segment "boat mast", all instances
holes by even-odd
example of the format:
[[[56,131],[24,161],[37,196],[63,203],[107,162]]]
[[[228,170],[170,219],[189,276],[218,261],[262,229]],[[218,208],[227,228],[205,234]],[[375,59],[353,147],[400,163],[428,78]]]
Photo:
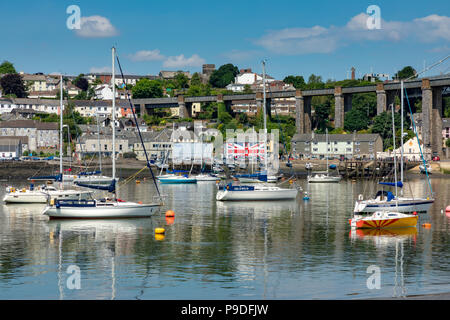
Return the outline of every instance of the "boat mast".
[[[394,112],[394,105],[392,105],[392,119],[393,143],[394,161],[394,168],[395,186],[395,190],[396,206],[398,210],[398,196],[397,175],[397,166],[396,155],[395,146],[396,148],[395,141],[395,131]]]
[[[400,165],[401,163],[400,172],[400,180],[403,184],[404,177],[403,168],[404,147],[403,146],[404,143],[403,138],[404,127],[403,120],[404,97],[403,99],[404,91],[403,93],[404,87],[404,83],[402,79],[401,82],[401,113],[400,111],[401,119],[401,160]],[[400,190],[401,195],[403,195],[403,189]]]
[[[265,60],[262,61],[263,81],[263,110],[264,130],[264,143],[265,149],[264,147],[265,153],[265,165],[266,175],[268,170],[267,163],[267,128],[266,109],[266,84],[265,65]]]
[[[101,151],[100,138],[100,134],[99,121],[98,110],[96,110],[97,125],[97,129],[98,133],[97,132],[98,139],[99,157],[99,168],[101,172],[102,170],[102,160]]]
[[[327,177],[329,173],[328,155],[328,128],[326,128],[326,165]]]
[[[61,184],[61,188],[63,185],[63,164],[62,160],[63,152],[63,77],[61,73],[60,78],[60,158],[60,164]]]
[[[114,181],[115,179],[116,175],[115,150],[116,152],[115,143],[115,47],[112,47],[112,100],[112,177]]]

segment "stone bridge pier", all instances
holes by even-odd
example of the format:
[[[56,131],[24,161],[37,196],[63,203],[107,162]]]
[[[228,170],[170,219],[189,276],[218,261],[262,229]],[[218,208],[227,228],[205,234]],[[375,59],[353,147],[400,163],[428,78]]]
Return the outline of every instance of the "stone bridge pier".
[[[306,133],[311,133],[311,96],[303,96],[301,89],[297,89],[295,97],[296,101],[295,103],[296,109],[296,123],[297,133],[301,134]]]
[[[390,90],[386,91],[383,83],[378,83],[376,87],[377,107],[377,115],[387,111],[389,106],[394,103],[395,99],[395,91]]]
[[[343,94],[342,91],[342,87],[335,87],[334,95],[335,99],[335,115],[334,120],[335,128],[344,128],[344,124],[345,112],[347,112],[351,110],[352,104],[352,95],[351,93]]]
[[[177,98],[179,111],[179,118],[188,118],[192,117],[192,104],[191,102],[187,102],[186,103],[185,98],[183,95],[179,95]]]
[[[441,158],[442,154],[442,118],[443,114],[442,95],[443,87],[438,86],[436,87],[431,87],[429,79],[422,79],[422,136],[426,157],[429,159],[433,153],[437,153]]]

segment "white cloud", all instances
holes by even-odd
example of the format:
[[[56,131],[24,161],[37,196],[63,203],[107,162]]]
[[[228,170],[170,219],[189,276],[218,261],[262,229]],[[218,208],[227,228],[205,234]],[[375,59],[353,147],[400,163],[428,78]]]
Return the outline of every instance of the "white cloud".
[[[130,54],[129,57],[132,61],[153,61],[164,60],[165,56],[160,54],[160,51],[157,49],[153,50],[143,50],[139,51],[134,54]]]
[[[392,42],[405,41],[417,41],[421,42],[450,41],[450,17],[435,15],[431,15],[405,22],[395,21],[387,21],[381,20],[381,29],[376,29],[370,30],[367,26],[368,15],[363,12],[351,18],[344,26],[331,26],[327,28],[322,26],[315,26],[308,28],[291,28],[269,31],[254,42],[272,52],[291,55],[314,53],[328,53],[333,52],[340,47],[354,43],[370,41],[388,41]]]
[[[163,64],[163,67],[168,68],[174,68],[193,67],[199,67],[203,65],[206,61],[198,55],[196,54],[193,55],[189,58],[187,58],[182,54],[178,56],[171,56],[166,59]]]
[[[112,70],[111,66],[106,66],[102,67],[91,67],[90,69],[90,73],[111,73],[112,71]]]
[[[107,18],[100,16],[91,16],[87,17],[81,17],[80,29],[75,29],[76,34],[81,37],[94,38],[108,37],[112,37],[119,34],[117,30],[111,23]]]

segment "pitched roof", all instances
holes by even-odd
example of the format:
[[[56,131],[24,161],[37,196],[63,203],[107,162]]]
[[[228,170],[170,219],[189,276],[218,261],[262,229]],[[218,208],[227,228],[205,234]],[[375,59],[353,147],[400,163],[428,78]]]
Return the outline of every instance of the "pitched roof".
[[[0,128],[35,128],[39,130],[58,130],[58,123],[54,122],[42,122],[35,120],[11,120],[9,121],[1,121],[0,124]]]

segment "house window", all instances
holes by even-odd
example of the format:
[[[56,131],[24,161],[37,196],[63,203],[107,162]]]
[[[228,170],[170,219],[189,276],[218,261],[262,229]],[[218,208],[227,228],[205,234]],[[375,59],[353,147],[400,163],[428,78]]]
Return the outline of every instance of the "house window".
[[[107,144],[104,145],[104,150],[107,151],[108,147],[107,149]]]
[[[360,142],[355,142],[355,145],[360,145]]]
[[[317,152],[318,150],[318,148],[313,148],[313,151]]]
[[[119,150],[122,151],[122,145],[120,143],[119,148]]]
[[[334,151],[337,152],[338,150],[338,148],[335,148]]]
[[[346,148],[347,153],[348,152],[351,152],[353,150],[350,148]]]

